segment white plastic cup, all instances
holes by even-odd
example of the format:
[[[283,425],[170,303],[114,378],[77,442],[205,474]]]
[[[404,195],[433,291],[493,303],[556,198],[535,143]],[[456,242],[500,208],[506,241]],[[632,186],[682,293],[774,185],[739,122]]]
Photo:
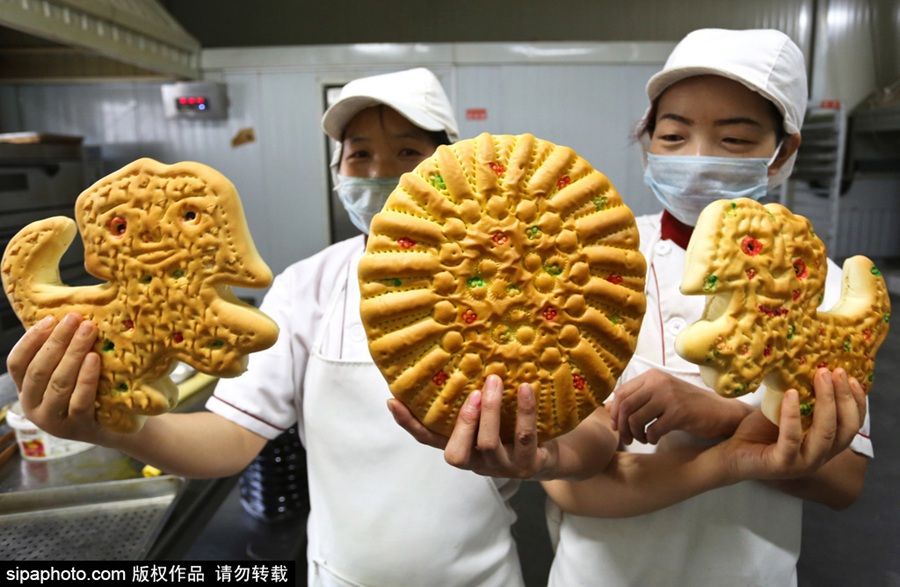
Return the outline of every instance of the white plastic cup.
[[[24,416],[19,402],[15,402],[10,408],[7,414],[7,421],[9,425],[16,433],[16,437],[20,452],[23,458],[30,461],[44,461],[61,458],[83,452],[94,445],[88,443],[58,438],[43,431]]]

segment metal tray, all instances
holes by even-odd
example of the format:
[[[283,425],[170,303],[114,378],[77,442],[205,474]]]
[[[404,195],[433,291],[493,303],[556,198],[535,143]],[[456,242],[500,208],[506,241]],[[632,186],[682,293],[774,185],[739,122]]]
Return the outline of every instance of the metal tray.
[[[95,483],[0,494],[0,560],[140,560],[147,554],[169,513],[172,503],[185,482],[181,477],[163,476]]]

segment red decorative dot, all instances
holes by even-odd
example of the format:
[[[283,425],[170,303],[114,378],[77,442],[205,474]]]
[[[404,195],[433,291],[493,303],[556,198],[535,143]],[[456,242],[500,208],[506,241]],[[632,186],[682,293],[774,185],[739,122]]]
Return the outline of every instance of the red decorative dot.
[[[573,387],[577,390],[583,390],[586,385],[586,380],[582,375],[578,374],[574,374],[572,378],[573,382]]]
[[[827,361],[821,361],[817,366],[817,368],[828,368],[828,364]]]
[[[433,376],[432,381],[436,386],[441,386],[448,380],[448,375],[442,370],[440,370]]]
[[[798,355],[797,358],[798,365],[802,366],[806,364],[807,361],[805,356],[803,355]]]
[[[763,352],[763,356],[767,358],[771,356],[773,351],[772,346],[768,345],[764,348]]]
[[[623,283],[623,277],[620,275],[612,273],[605,279],[609,282],[615,285],[619,285],[619,284]]]
[[[870,342],[872,337],[871,331],[868,329],[864,329],[862,333],[865,340],[865,341]]]
[[[796,302],[800,299],[801,295],[801,289],[797,289],[792,291],[792,299],[795,303]]]
[[[751,267],[746,270],[746,274],[749,281],[750,280],[754,279],[757,274],[758,273],[756,269]]]
[[[558,312],[551,306],[549,306],[543,310],[542,314],[545,319],[549,321],[553,321],[558,315]]]
[[[505,171],[505,170],[504,166],[496,162],[490,162],[489,165],[490,169],[495,172],[498,176],[502,175]]]
[[[127,330],[133,330],[134,328],[134,323],[131,319],[127,319],[123,321],[123,325],[126,329]]]
[[[492,240],[497,246],[501,246],[507,243],[509,239],[507,235],[501,232],[498,232],[493,235]]]
[[[561,190],[565,187],[570,184],[571,180],[569,176],[567,175],[562,177],[558,180],[558,181],[556,186],[557,190]]]
[[[404,249],[410,249],[416,245],[416,241],[413,240],[407,237],[402,237],[397,239],[397,243]]]
[[[756,256],[762,251],[763,247],[762,243],[754,237],[748,236],[742,240],[741,247],[743,252],[749,256]]]
[[[467,324],[471,324],[475,322],[478,318],[477,313],[470,309],[463,312],[462,317],[463,321]]]
[[[116,216],[109,221],[108,226],[110,232],[113,236],[117,237],[121,237],[125,234],[127,227],[127,221],[123,218],[119,216]]]
[[[794,271],[798,279],[805,279],[808,275],[808,269],[803,259],[798,259],[793,262]]]
[[[183,342],[184,338],[182,332],[178,332],[173,335],[173,339],[175,343],[179,343]]]

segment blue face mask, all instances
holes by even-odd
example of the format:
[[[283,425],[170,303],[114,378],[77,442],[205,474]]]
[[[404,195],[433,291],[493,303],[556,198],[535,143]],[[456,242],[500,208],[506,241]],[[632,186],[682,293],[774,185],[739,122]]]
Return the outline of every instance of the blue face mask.
[[[369,227],[374,215],[381,211],[388,197],[399,184],[399,178],[382,178],[350,177],[337,174],[337,183],[335,189],[351,220],[355,226],[365,234],[369,234]]]
[[[718,200],[744,197],[758,200],[766,195],[768,187],[768,169],[780,150],[780,145],[771,158],[738,158],[703,156],[683,156],[647,154],[647,164],[644,175],[644,181],[667,210],[680,221],[690,226],[695,226],[702,210],[709,204]]]

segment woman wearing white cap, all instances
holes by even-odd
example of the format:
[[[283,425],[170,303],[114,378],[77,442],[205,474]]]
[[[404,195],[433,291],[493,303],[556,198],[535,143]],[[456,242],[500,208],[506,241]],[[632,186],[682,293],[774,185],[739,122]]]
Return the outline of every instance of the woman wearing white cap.
[[[608,411],[602,408],[569,434],[536,448],[533,441],[503,446],[494,438],[482,438],[484,429],[495,429],[500,382],[488,378],[480,407],[465,405],[450,441],[431,435],[395,405],[395,419],[422,442],[444,448],[448,462],[488,474],[542,479],[553,502],[547,515],[558,542],[549,582],[555,586],[794,585],[800,546],[802,499],[812,499],[841,509],[859,497],[870,450],[865,398],[858,383],[841,370],[821,370],[816,377],[816,411],[810,433],[802,435],[797,395],[786,394],[780,428],[773,427],[757,409],[761,391],[735,400],[721,398],[703,384],[697,367],[676,355],[673,342],[678,330],[702,317],[704,298],[680,294],[687,240],[701,210],[712,201],[727,197],[759,198],[789,175],[800,141],[800,127],[806,107],[806,75],[802,52],[785,34],[771,30],[730,31],[706,29],[689,34],[674,50],[664,68],[647,84],[651,106],[639,129],[646,165],[646,181],[664,206],[664,213],[638,219],[642,251],[648,261],[647,308],[635,355],[623,374]],[[825,307],[832,307],[840,290],[840,269],[830,262]],[[534,415],[520,414],[521,432],[533,432]]]
[[[393,423],[384,403],[392,395],[370,357],[359,315],[358,262],[364,252],[365,234],[331,246],[312,257],[292,265],[277,277],[260,307],[281,327],[276,345],[251,357],[248,372],[237,379],[220,381],[203,414],[165,414],[149,419],[140,433],[121,437],[98,428],[91,408],[76,422],[59,416],[69,412],[69,395],[42,398],[45,388],[71,391],[81,364],[96,335],[96,328],[84,321],[84,336],[73,336],[80,320],[77,316],[62,321],[50,339],[50,351],[38,351],[51,332],[31,329],[10,356],[10,370],[31,407],[28,417],[52,433],[117,447],[167,472],[192,476],[225,476],[241,471],[270,440],[296,424],[306,449],[311,510],[308,523],[308,585],[326,586],[471,585],[516,586],[523,582],[510,527],[515,517],[507,500],[517,488],[516,482],[491,479],[447,466],[439,452],[415,443]],[[428,70],[416,69],[352,80],[322,118],[323,129],[339,143],[332,167],[339,196],[355,225],[364,233],[403,173],[411,170],[440,144],[459,138],[452,108],[437,78]],[[85,376],[72,394],[72,405],[95,394],[97,377]],[[40,366],[60,364],[55,374],[23,385],[25,369],[37,353],[31,374],[53,372]],[[459,511],[474,512],[461,520]]]

